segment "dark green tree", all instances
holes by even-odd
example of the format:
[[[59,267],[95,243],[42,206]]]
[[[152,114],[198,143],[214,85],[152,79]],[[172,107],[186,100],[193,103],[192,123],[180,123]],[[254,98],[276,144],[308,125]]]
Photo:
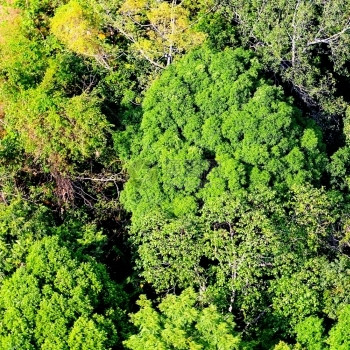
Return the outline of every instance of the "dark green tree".
[[[195,286],[224,309],[241,313],[243,321],[251,328],[264,315],[271,312],[271,299],[275,293],[270,282],[293,273],[324,249],[329,249],[328,240],[339,216],[337,206],[341,198],[335,193],[316,188],[325,169],[326,161],[319,129],[312,122],[302,118],[301,114],[279,88],[273,86],[263,77],[260,64],[249,52],[238,49],[214,53],[204,48],[190,54],[169,68],[156,80],[146,96],[143,106],[144,113],[141,125],[141,137],[133,143],[134,155],[125,163],[130,176],[122,196],[123,204],[132,214],[131,240],[138,252],[138,266],[146,280],[158,290]]]
[[[318,0],[307,1],[303,0],[244,1],[240,0],[228,0],[219,4],[226,6],[233,22],[237,25],[242,44],[256,50],[267,68],[281,75],[285,82],[291,83],[293,89],[309,107],[316,108],[320,107],[329,114],[343,113],[346,106],[343,100],[339,95],[346,97],[341,89],[337,89],[339,80],[346,78],[348,74],[346,62],[349,55],[350,25],[347,14],[350,8],[349,1],[337,1],[325,2]]]

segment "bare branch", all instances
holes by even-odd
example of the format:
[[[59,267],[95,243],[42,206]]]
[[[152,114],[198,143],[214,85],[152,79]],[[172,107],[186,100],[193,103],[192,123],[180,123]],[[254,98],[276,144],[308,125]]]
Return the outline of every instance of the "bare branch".
[[[294,11],[292,23],[293,30],[292,41],[292,60],[291,62],[293,67],[295,65],[296,51],[296,17],[298,9],[300,4],[300,0],[298,0],[296,7]]]
[[[335,34],[327,38],[317,38],[307,43],[307,46],[311,46],[317,44],[323,43],[325,44],[329,44],[338,40],[341,36],[349,31],[350,31],[350,18],[349,18],[345,26],[342,30]]]

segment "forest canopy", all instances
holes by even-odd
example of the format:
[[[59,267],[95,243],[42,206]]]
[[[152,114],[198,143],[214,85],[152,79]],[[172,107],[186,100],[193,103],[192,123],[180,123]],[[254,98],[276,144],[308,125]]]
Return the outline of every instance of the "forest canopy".
[[[348,0],[321,1],[317,0],[224,0],[0,0],[0,349],[44,350],[190,349],[343,350],[350,348],[350,162],[349,81],[350,4]]]

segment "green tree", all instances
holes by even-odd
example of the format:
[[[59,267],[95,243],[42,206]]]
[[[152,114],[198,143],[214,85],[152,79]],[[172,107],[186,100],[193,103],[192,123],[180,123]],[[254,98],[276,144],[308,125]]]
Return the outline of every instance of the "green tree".
[[[138,266],[146,280],[159,291],[180,287],[196,286],[223,309],[240,313],[247,326],[254,328],[263,315],[270,314],[274,292],[271,283],[283,276],[290,276],[309,260],[328,248],[328,240],[339,216],[338,205],[341,199],[337,194],[313,187],[319,184],[326,162],[320,133],[313,123],[302,119],[301,114],[283,94],[281,90],[273,86],[262,77],[260,65],[250,52],[239,49],[214,53],[204,48],[190,54],[167,69],[147,93],[143,106],[144,113],[141,125],[141,137],[133,142],[134,154],[126,163],[129,178],[121,197],[126,209],[132,213],[131,239],[138,254]]]
[[[0,3],[1,8],[0,23],[0,73],[1,91],[5,88],[13,94],[19,90],[17,89],[32,87],[40,81],[47,65],[47,56],[48,51],[46,45],[41,45],[38,41],[30,39],[30,35],[26,31],[26,22],[25,17],[20,9],[11,6],[11,2],[5,0]],[[0,93],[0,99],[1,103],[5,102]],[[35,35],[33,32],[30,33]]]
[[[131,319],[135,326],[139,327],[139,333],[131,336],[124,343],[127,348],[135,350],[161,349],[209,349],[231,350],[241,348],[242,343],[239,335],[234,329],[234,324],[231,315],[224,316],[218,312],[217,308],[213,305],[202,307],[196,305],[198,296],[192,289],[188,289],[182,292],[180,296],[170,295],[164,298],[158,306],[158,311],[154,309],[151,301],[142,296],[137,304],[142,308],[135,314],[131,315]]]
[[[65,170],[75,162],[81,162],[90,158],[97,158],[105,151],[106,140],[105,136],[108,131],[109,124],[100,109],[100,100],[96,97],[84,94],[70,98],[49,95],[43,88],[24,91],[15,102],[6,106],[5,111],[8,122],[7,129],[17,131],[21,142],[26,153],[32,154],[34,158],[41,160],[44,165],[55,167],[60,171]]]
[[[338,1],[324,2],[320,0],[307,1],[303,0],[244,1],[240,0],[229,0],[224,2],[231,13],[231,17],[237,24],[241,39],[244,44],[253,48],[259,53],[267,67],[281,74],[284,80],[292,84],[293,88],[306,103],[311,107],[321,106],[327,113],[344,113],[344,104],[341,98],[337,98],[335,93],[337,83],[335,74],[347,76],[347,72],[344,64],[349,56],[349,36],[350,24],[347,14],[350,7],[349,1]],[[342,91],[338,89],[338,94],[342,95]]]
[[[88,14],[77,0],[71,0],[66,4],[58,8],[54,16],[51,21],[51,30],[54,35],[71,50],[79,54],[94,58],[105,68],[110,69],[108,62],[106,53],[104,52],[103,45],[104,34],[98,30],[98,25],[92,16],[88,16]]]
[[[205,39],[205,34],[197,29],[195,25],[199,17],[213,5],[212,1],[198,1],[194,3],[190,1],[172,1],[136,0],[112,1],[101,0],[97,2],[92,2],[91,7],[95,8],[95,12],[99,14],[105,27],[113,28],[112,36],[119,32],[129,43],[127,50],[137,57],[138,56],[152,65],[156,69],[163,68],[171,63],[176,56],[180,55],[189,50],[200,45]]]
[[[2,350],[16,348],[31,349],[110,349],[120,342],[120,331],[125,325],[124,313],[122,309],[125,302],[125,296],[120,287],[111,281],[104,266],[97,263],[93,259],[83,255],[76,255],[63,246],[57,237],[47,237],[33,244],[23,265],[9,278],[4,281],[0,289],[1,300],[0,305],[0,312],[2,321],[0,327],[0,342]]]
[[[340,311],[338,317],[338,321],[332,328],[329,333],[329,337],[327,341],[330,346],[330,350],[337,350],[335,349],[344,350],[350,347],[350,334],[349,330],[350,314],[350,305],[347,305]]]
[[[310,123],[303,123],[300,118],[300,112],[292,106],[289,100],[284,98],[281,90],[268,84],[260,75],[260,66],[250,53],[240,50],[226,50],[215,55],[204,49],[191,54],[169,69],[156,81],[148,92],[143,105],[144,113],[141,127],[143,134],[140,144],[141,151],[128,163],[130,178],[123,195],[126,208],[133,212],[133,219],[136,223],[139,213],[151,212],[157,208],[177,216],[190,212],[197,213],[201,199],[206,203],[215,202],[224,192],[230,192],[234,197],[238,198],[247,192],[277,191],[282,192],[296,184],[303,184],[308,181],[317,182],[320,177],[325,161],[320,140],[321,136],[318,130]]]
[[[282,322],[281,326],[287,328],[294,327],[308,317],[316,314],[335,320],[340,311],[350,303],[348,296],[349,290],[349,263],[347,257],[341,256],[337,260],[330,262],[325,256],[310,259],[300,266],[298,270],[291,274],[286,274],[270,284],[274,294],[273,301],[274,315],[287,319],[287,322]]]
[[[298,324],[296,328],[298,342],[302,345],[307,349],[314,350],[320,350],[325,349],[326,345],[324,342],[325,341],[324,336],[324,328],[322,324],[322,319],[314,316],[310,316]]]
[[[0,252],[1,256],[0,269],[1,280],[10,275],[18,268],[24,264],[28,251],[34,242],[50,234],[50,229],[53,225],[53,218],[49,210],[43,206],[38,205],[34,206],[20,198],[15,198],[7,205],[3,203],[0,204]]]

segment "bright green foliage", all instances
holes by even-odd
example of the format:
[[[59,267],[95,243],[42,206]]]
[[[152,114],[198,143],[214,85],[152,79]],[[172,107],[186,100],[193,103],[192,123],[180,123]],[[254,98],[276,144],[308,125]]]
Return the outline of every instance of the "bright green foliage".
[[[9,279],[5,280],[0,289],[0,316],[2,320],[0,327],[0,342],[2,350],[15,348],[24,349],[109,349],[118,342],[118,329],[122,328],[119,322],[123,322],[123,313],[120,307],[124,301],[124,296],[121,290],[110,279],[104,267],[91,259],[79,259],[60,243],[57,237],[40,240],[32,246],[25,262]]]
[[[114,327],[112,322],[104,317],[99,315],[92,318],[84,317],[80,317],[75,323],[70,334],[68,339],[68,343],[69,349],[76,350],[106,350],[106,346],[108,343],[113,344],[113,340],[109,339],[110,335],[110,330]]]
[[[72,0],[67,4],[59,8],[56,12],[51,23],[51,29],[54,35],[74,51],[80,54],[91,56],[97,54],[99,49],[98,44],[98,34],[95,28],[92,28],[84,17],[83,9],[78,1]]]
[[[349,148],[350,147],[346,146],[339,149],[336,153],[332,155],[330,164],[329,165],[329,169],[332,177],[331,182],[332,180],[332,185],[336,188],[342,189],[343,190],[349,188],[350,184],[350,153]]]
[[[241,341],[239,335],[234,329],[234,324],[230,315],[224,316],[218,312],[217,308],[213,305],[204,308],[197,306],[197,294],[191,289],[186,289],[180,296],[170,295],[164,298],[158,306],[159,311],[154,309],[151,301],[142,296],[138,303],[142,309],[139,312],[131,316],[132,321],[139,329],[138,335],[133,335],[124,343],[128,349],[139,350],[151,350],[155,349],[164,350],[171,349],[212,350],[216,349],[227,350],[240,349]]]
[[[333,328],[329,331],[329,337],[327,341],[330,346],[330,350],[342,350],[349,349],[350,345],[350,306],[348,305],[343,308],[339,314],[338,321]]]
[[[28,251],[35,241],[40,239],[45,236],[53,225],[53,219],[48,209],[43,206],[34,207],[28,203],[19,198],[11,201],[9,205],[2,203],[0,205],[0,277],[1,281],[6,276],[12,273],[19,267],[24,265]]]
[[[187,56],[164,72],[147,93],[143,106],[144,112],[141,128],[142,138],[134,142],[135,154],[126,162],[130,177],[121,198],[132,215],[131,239],[137,248],[139,269],[146,280],[158,291],[194,286],[205,292],[207,298],[226,310],[240,312],[245,323],[255,326],[256,318],[266,314],[276,323],[275,328],[287,333],[300,319],[314,314],[333,303],[335,309],[325,311],[332,316],[339,306],[334,295],[321,299],[323,289],[319,283],[314,292],[302,283],[305,279],[320,281],[320,277],[313,269],[309,276],[305,266],[313,266],[313,259],[329,249],[329,241],[340,215],[338,207],[342,199],[339,194],[312,187],[319,182],[326,162],[319,130],[310,122],[302,121],[300,113],[282,93],[262,78],[259,64],[248,52],[237,49],[215,53],[202,49]]]
[[[289,345],[282,341],[281,341],[272,349],[277,350],[292,350],[292,349]]]
[[[200,16],[198,26],[199,30],[203,31],[207,35],[206,41],[206,45],[210,47],[214,48],[218,50],[223,50],[227,47],[237,47],[236,27],[227,21],[226,17],[223,12],[218,10],[212,13],[208,13],[204,16]]]
[[[24,265],[29,251],[34,243],[44,237],[55,235],[68,244],[71,250],[83,255],[90,254],[96,258],[100,258],[103,252],[103,248],[106,242],[106,237],[94,222],[89,221],[89,218],[82,212],[77,210],[66,213],[63,223],[57,224],[54,219],[54,213],[42,204],[34,204],[18,196],[14,198],[8,203],[0,203],[0,210],[0,283],[5,278],[10,276],[18,268]]]
[[[325,261],[321,264],[314,258],[327,248],[329,235],[333,232],[339,213],[333,210],[338,201],[323,190],[307,189],[295,189],[292,193],[293,200],[281,204],[275,203],[262,204],[266,197],[248,197],[245,203],[240,203],[225,196],[221,197],[226,206],[219,202],[209,211],[204,211],[202,218],[186,216],[186,218],[170,219],[160,215],[145,216],[140,235],[133,235],[132,239],[138,246],[139,259],[138,264],[146,280],[159,290],[164,290],[177,287],[198,286],[208,294],[210,300],[215,299],[221,307],[241,310],[247,323],[251,321],[272,303],[271,297],[276,297],[273,313],[281,319],[275,326],[290,332],[289,322],[291,317],[294,323],[316,311],[320,311],[327,306],[327,314],[332,317],[342,301],[347,302],[348,282],[346,260],[334,265],[334,269],[328,271],[329,263]],[[315,281],[315,291],[305,284],[305,280]],[[322,298],[322,286],[327,285],[330,293]],[[309,272],[305,266],[317,266]],[[288,319],[288,323],[282,322],[284,318]],[[326,281],[320,276],[327,276]],[[317,305],[312,306],[313,300]]]
[[[138,262],[141,269],[146,280],[159,290],[165,290],[174,286],[186,287],[190,285],[202,285],[204,269],[199,265],[204,252],[205,246],[200,234],[203,228],[196,220],[186,217],[186,221],[180,220],[166,220],[163,216],[159,215],[158,216],[144,217],[144,224],[142,232],[142,245],[139,238],[135,237],[135,243],[140,244],[138,251],[141,258]]]
[[[90,93],[92,85],[96,84],[98,74],[84,65],[82,61],[71,53],[64,52],[58,42],[49,32],[50,15],[61,2],[44,2],[30,1],[25,4],[15,3],[9,5],[5,0],[6,5],[0,15],[4,17],[0,29],[0,72],[1,76],[0,93],[0,103],[5,132],[15,137],[19,144],[19,148],[54,174],[70,171],[74,163],[81,163],[89,159],[98,159],[104,155],[110,126],[101,110],[102,99],[97,92]],[[84,37],[84,43],[88,45],[88,40]]]
[[[26,88],[32,86],[39,81],[46,66],[47,62],[45,55],[47,47],[34,40],[29,40],[25,27],[25,20],[20,11],[8,5],[8,1],[2,1],[0,5],[0,81],[2,86],[4,80],[8,89],[16,90],[20,88]],[[4,87],[1,86],[1,91]]]
[[[296,327],[297,337],[297,341],[308,350],[321,350],[325,348],[325,340],[323,336],[324,330],[321,319],[315,316],[311,316],[300,322]]]
[[[329,251],[329,238],[338,234],[335,229],[341,213],[338,208],[343,198],[339,194],[315,188],[306,183],[318,184],[325,164],[319,132],[312,123],[302,122],[299,113],[281,93],[261,78],[259,64],[247,52],[227,50],[217,54],[202,50],[193,53],[166,71],[149,90],[143,105],[142,139],[133,146],[137,153],[127,163],[130,177],[122,197],[126,207],[133,213],[132,240],[138,246],[139,266],[145,279],[158,290],[180,287],[195,286],[206,291],[207,300],[215,300],[221,307],[242,312],[245,323],[254,324],[255,320],[265,314],[270,322],[275,322],[275,329],[287,335],[293,333],[291,328],[309,316],[322,313],[333,319],[340,308],[348,302],[348,265],[344,259],[331,265],[325,256],[316,258],[325,251]],[[300,343],[317,348],[320,342],[307,342],[307,335],[300,333]]]
[[[4,186],[11,178],[11,174],[21,168],[23,161],[23,151],[21,147],[16,133],[3,131],[4,133],[3,137],[0,140],[0,163],[1,181],[1,185]],[[11,191],[11,196],[13,193]]]

